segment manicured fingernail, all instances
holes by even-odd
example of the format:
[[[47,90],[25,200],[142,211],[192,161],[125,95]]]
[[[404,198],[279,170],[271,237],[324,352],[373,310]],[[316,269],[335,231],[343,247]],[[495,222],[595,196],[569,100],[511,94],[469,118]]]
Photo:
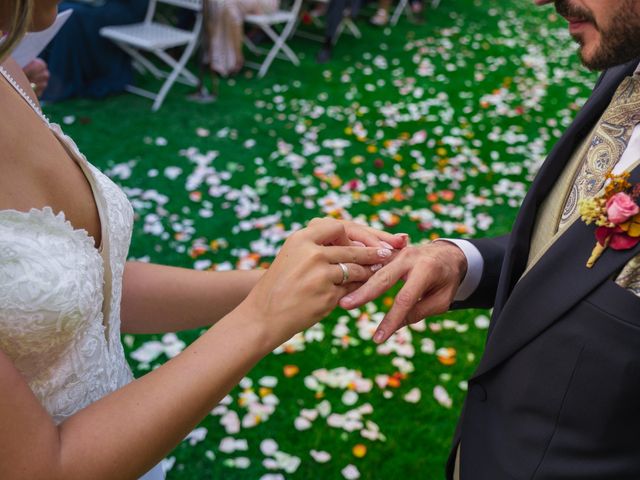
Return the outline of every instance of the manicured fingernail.
[[[353,296],[349,295],[348,295],[344,297],[343,297],[341,301],[342,303],[351,304],[352,304],[354,300]]]
[[[352,245],[354,246],[363,247],[367,246],[365,244],[359,241],[352,241]]]
[[[383,258],[387,258],[392,255],[392,251],[389,249],[379,249],[377,252],[379,257]]]
[[[383,339],[385,334],[384,335],[384,331],[380,330],[378,330],[375,334],[373,339],[374,341],[374,342],[378,343],[382,342]]]
[[[376,265],[372,265],[370,268],[372,272],[375,272],[381,269],[384,266],[381,264],[374,264]]]
[[[394,249],[394,247],[388,243],[383,241],[380,242],[383,247],[387,249],[392,250]]]

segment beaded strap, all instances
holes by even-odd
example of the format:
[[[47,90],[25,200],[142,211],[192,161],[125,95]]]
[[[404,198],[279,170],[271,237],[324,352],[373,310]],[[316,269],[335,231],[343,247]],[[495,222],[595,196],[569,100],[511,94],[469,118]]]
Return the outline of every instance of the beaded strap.
[[[0,72],[13,87],[23,98],[42,119],[45,123],[49,124],[50,123],[47,117],[43,113],[41,109],[38,106],[11,75],[6,71],[4,67],[0,66]]]

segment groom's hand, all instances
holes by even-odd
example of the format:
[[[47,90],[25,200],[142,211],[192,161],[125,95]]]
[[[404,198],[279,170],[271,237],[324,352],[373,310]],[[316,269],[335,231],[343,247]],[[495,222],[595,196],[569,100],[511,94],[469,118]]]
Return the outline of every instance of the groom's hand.
[[[462,251],[451,242],[440,241],[424,245],[407,247],[400,251],[394,260],[380,269],[360,288],[341,299],[340,306],[346,309],[356,308],[380,296],[402,279],[406,282],[396,296],[393,305],[379,326],[373,339],[377,343],[383,343],[398,329],[432,315],[443,313],[449,309],[456,292],[466,273],[467,261]]]

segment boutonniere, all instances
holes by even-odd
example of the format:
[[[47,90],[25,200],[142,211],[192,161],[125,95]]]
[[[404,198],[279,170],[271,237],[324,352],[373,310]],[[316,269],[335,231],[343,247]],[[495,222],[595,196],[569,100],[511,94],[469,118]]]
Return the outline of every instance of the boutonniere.
[[[594,197],[581,200],[579,204],[579,211],[581,219],[588,225],[592,223],[596,225],[595,235],[597,242],[586,265],[590,269],[602,254],[607,247],[616,250],[625,250],[635,247],[640,241],[640,207],[637,203],[640,199],[640,184],[632,185],[628,182],[629,172],[619,175],[607,174],[608,182],[602,192]]]

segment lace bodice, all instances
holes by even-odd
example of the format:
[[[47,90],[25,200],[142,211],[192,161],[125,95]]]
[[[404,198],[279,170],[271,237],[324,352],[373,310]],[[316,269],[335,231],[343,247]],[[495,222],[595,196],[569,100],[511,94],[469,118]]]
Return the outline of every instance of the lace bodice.
[[[47,123],[51,130],[80,166],[91,184],[102,224],[102,243],[100,251],[95,248],[94,241],[85,230],[74,229],[62,213],[55,214],[49,207],[26,212],[0,210],[0,349],[11,358],[57,425],[82,408],[131,381],[133,376],[126,362],[120,338],[120,306],[123,273],[131,236],[133,213],[130,203],[116,185],[87,162],[72,140],[63,134],[59,126]]]

